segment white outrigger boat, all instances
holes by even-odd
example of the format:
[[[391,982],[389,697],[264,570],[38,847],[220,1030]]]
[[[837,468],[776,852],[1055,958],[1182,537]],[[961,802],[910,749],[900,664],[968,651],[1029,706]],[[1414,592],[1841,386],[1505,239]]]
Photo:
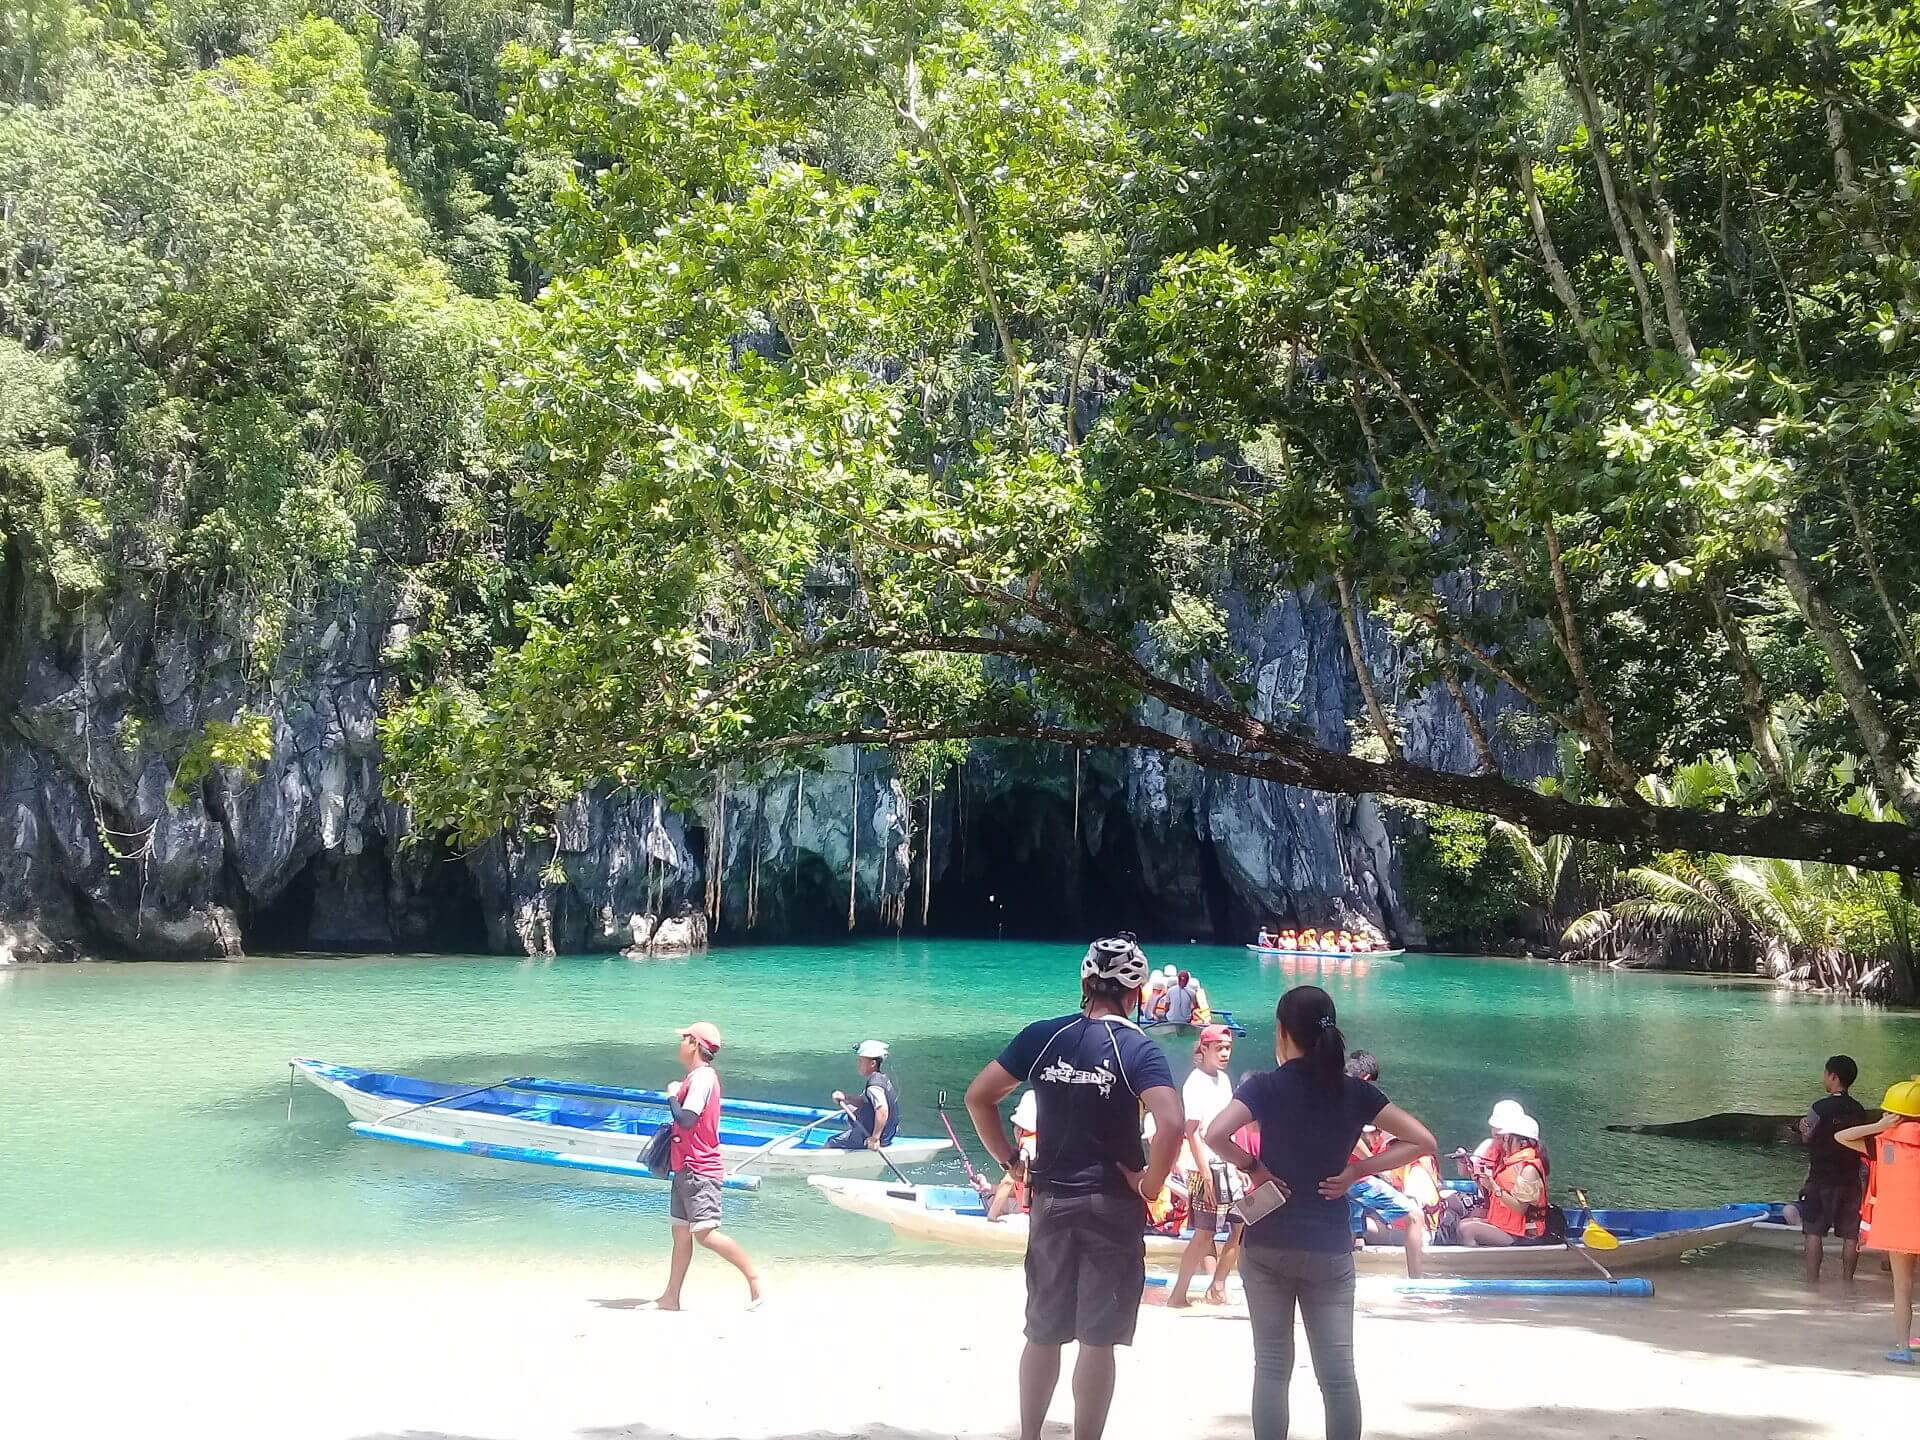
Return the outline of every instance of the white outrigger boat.
[[[946,1186],[908,1186],[817,1174],[808,1181],[839,1208],[886,1223],[901,1237],[1006,1253],[1024,1253],[1027,1240],[1027,1216],[1017,1213],[989,1223],[980,1197],[970,1188]],[[1620,1240],[1619,1248],[1604,1250],[1575,1246],[1610,1271],[1633,1271],[1645,1266],[1675,1263],[1688,1252],[1711,1248],[1735,1239],[1766,1215],[1766,1206],[1751,1203],[1704,1210],[1595,1210],[1591,1216]],[[1587,1259],[1561,1244],[1496,1248],[1429,1245],[1425,1251],[1426,1273],[1437,1276],[1484,1277],[1583,1275],[1593,1271]],[[1356,1268],[1363,1273],[1404,1274],[1405,1253],[1397,1248],[1369,1246],[1355,1252]],[[1148,1233],[1145,1243],[1148,1259],[1177,1263],[1187,1238]],[[1568,1210],[1569,1233],[1578,1235],[1589,1215],[1585,1210]]]
[[[665,1092],[521,1077],[475,1088],[312,1060],[292,1060],[293,1071],[343,1103],[355,1122],[355,1134],[502,1159],[513,1159],[621,1174],[645,1174],[638,1161],[668,1114]],[[882,1151],[828,1147],[839,1111],[727,1098],[722,1103],[720,1150],[730,1169],[753,1155],[753,1170],[769,1175],[865,1175],[886,1173],[888,1159],[898,1166],[922,1163],[950,1147],[947,1138],[897,1138]]]

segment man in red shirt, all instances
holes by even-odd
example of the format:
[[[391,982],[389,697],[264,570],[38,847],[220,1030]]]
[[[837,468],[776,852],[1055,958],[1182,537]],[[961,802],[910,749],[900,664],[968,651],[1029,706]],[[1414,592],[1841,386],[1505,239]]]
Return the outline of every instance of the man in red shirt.
[[[739,1243],[720,1232],[722,1184],[725,1174],[719,1143],[722,1098],[718,1075],[711,1062],[723,1043],[718,1028],[709,1022],[697,1022],[681,1029],[679,1055],[687,1075],[667,1088],[673,1129],[670,1142],[672,1251],[667,1288],[651,1308],[677,1312],[681,1307],[681,1292],[692,1258],[695,1239],[739,1270],[749,1285],[751,1309],[762,1302],[761,1280],[754,1265]]]

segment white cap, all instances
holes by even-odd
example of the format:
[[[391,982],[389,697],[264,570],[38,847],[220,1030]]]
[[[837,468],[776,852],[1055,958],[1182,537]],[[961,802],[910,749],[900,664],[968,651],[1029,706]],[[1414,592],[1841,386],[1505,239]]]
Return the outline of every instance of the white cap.
[[[1015,1127],[1030,1132],[1037,1132],[1037,1104],[1034,1091],[1030,1088],[1023,1093],[1012,1114],[1012,1122]]]
[[[1536,1141],[1540,1140],[1540,1129],[1537,1121],[1530,1115],[1523,1113],[1511,1120],[1503,1127],[1509,1134]]]
[[[1169,979],[1177,978],[1177,967],[1171,964],[1167,964],[1163,968],[1161,972],[1163,976]]]
[[[857,1057],[865,1059],[884,1060],[889,1056],[889,1047],[886,1042],[878,1040],[867,1040],[860,1043],[856,1048]]]
[[[1519,1102],[1507,1098],[1496,1103],[1487,1121],[1488,1129],[1512,1132],[1516,1121],[1524,1121],[1528,1119],[1527,1113]],[[1538,1138],[1537,1126],[1533,1138]]]

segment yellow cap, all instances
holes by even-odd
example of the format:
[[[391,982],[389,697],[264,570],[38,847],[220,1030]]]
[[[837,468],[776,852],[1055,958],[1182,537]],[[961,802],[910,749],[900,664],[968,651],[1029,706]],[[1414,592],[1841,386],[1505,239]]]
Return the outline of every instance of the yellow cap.
[[[1885,1112],[1910,1117],[1920,1117],[1920,1075],[1905,1081],[1897,1082],[1886,1091],[1881,1107]]]

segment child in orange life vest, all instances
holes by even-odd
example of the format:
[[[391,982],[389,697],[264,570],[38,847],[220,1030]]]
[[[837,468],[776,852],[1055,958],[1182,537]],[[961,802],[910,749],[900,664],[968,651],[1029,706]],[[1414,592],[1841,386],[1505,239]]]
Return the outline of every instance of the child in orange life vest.
[[[1861,1248],[1886,1251],[1893,1277],[1896,1344],[1884,1357],[1890,1362],[1910,1366],[1915,1363],[1911,1346],[1915,1273],[1920,1261],[1920,1076],[1891,1086],[1883,1099],[1881,1120],[1836,1132],[1834,1140],[1869,1156],[1870,1165],[1868,1186],[1862,1209]]]
[[[1365,1206],[1364,1234],[1367,1244],[1393,1240],[1396,1229],[1405,1252],[1407,1278],[1422,1279],[1426,1246],[1442,1221],[1445,1190],[1434,1157],[1423,1155],[1408,1165],[1374,1176],[1406,1212],[1399,1221],[1390,1221]],[[1346,1072],[1350,1077],[1378,1084],[1380,1069],[1376,1056],[1367,1050],[1354,1050],[1347,1061]],[[1362,1161],[1382,1151],[1390,1138],[1371,1125],[1364,1127],[1352,1153],[1353,1161]]]
[[[1037,1103],[1032,1090],[1028,1089],[1017,1104],[1011,1118],[1015,1147],[1015,1162],[989,1194],[986,1216],[990,1222],[998,1222],[1011,1210],[1027,1211],[1031,1204],[1027,1170],[1036,1154],[1037,1136]]]

